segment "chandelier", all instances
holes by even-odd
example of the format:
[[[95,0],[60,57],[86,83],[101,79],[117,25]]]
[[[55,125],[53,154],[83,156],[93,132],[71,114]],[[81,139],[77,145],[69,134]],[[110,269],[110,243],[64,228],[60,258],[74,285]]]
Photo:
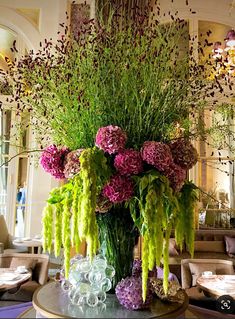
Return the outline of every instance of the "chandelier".
[[[213,56],[212,56],[215,61],[215,72],[214,76],[217,77],[221,77],[227,79],[232,78],[230,77],[235,77],[235,32],[234,30],[230,30],[227,34],[224,45],[220,42],[218,41],[214,43],[214,46],[212,52],[213,52]]]

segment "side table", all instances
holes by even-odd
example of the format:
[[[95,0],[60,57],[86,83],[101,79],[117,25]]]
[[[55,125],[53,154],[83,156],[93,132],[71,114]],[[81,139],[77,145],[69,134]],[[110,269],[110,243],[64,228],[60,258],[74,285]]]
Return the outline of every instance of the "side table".
[[[158,318],[184,318],[184,313],[188,306],[188,298],[185,292],[184,295],[184,299],[183,303],[173,303],[163,302],[159,299],[156,298],[149,310],[131,311],[126,309],[120,305],[115,295],[107,294],[107,298],[105,303],[93,308],[86,306],[81,307],[71,304],[67,295],[67,293],[62,290],[59,282],[51,282],[40,288],[34,293],[33,300],[33,305],[37,313],[37,318],[110,318],[136,318],[134,319],[141,318],[151,319]]]
[[[16,240],[13,241],[13,245],[19,247],[27,247],[33,255],[35,252],[35,247],[39,248],[38,249],[37,251],[39,255],[42,251],[42,241],[40,240],[33,239],[31,240],[25,240],[20,242]]]

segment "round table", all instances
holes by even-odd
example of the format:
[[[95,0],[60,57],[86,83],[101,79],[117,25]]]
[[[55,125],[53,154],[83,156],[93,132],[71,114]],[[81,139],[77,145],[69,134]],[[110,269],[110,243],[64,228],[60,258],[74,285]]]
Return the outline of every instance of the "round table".
[[[184,301],[181,303],[169,303],[163,302],[159,299],[156,298],[149,310],[131,311],[126,309],[120,305],[115,295],[107,294],[107,298],[105,303],[93,308],[86,306],[81,307],[73,305],[70,302],[66,292],[61,289],[59,282],[51,282],[40,288],[34,293],[33,300],[33,305],[37,313],[37,317],[42,318],[84,318],[152,318],[184,318],[184,313],[188,306],[188,298],[185,292],[184,295]]]
[[[0,281],[2,281],[5,283],[1,284],[0,285],[0,292],[5,291],[10,289],[15,288],[19,286],[23,283],[29,280],[29,279],[32,275],[32,272],[28,271],[27,273],[22,274],[16,273],[16,269],[8,268],[0,268]],[[17,278],[14,280],[4,280],[4,274],[9,274],[7,273],[14,274],[19,278]]]
[[[30,307],[30,308],[22,312],[17,318],[17,319],[20,318],[29,318],[33,319],[31,318],[36,318],[36,312],[34,308],[35,307]]]
[[[211,296],[217,298],[223,295],[229,295],[235,299],[235,275],[211,275],[209,276],[200,276],[197,280],[197,285],[205,292]]]
[[[34,249],[35,247],[39,248],[37,250],[38,254],[40,254],[42,249],[42,240],[39,240],[34,239],[30,240],[23,240],[19,242],[20,241],[15,240],[13,241],[13,245],[19,247],[25,247],[29,248],[30,252],[33,254],[35,253]]]

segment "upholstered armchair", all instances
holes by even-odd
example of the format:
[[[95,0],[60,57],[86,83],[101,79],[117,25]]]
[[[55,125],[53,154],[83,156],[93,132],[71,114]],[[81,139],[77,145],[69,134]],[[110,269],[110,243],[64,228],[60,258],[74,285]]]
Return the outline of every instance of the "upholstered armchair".
[[[182,288],[184,288],[189,297],[189,303],[196,306],[203,307],[211,309],[215,309],[215,299],[205,295],[201,289],[196,285],[196,281],[199,276],[201,276],[202,272],[207,271],[211,271],[218,275],[229,275],[234,274],[233,262],[228,260],[208,259],[183,259],[181,262],[181,272]]]
[[[28,251],[27,247],[18,248],[14,247],[13,242],[14,238],[13,236],[9,234],[5,219],[3,215],[0,215],[0,243],[4,245],[3,246],[4,253],[15,253],[28,252]]]
[[[32,254],[16,253],[14,254],[4,254],[0,255],[0,268],[16,268],[19,266],[24,266],[32,271],[32,275],[31,279],[21,285],[20,287],[14,288],[5,292],[0,295],[0,300],[15,301],[20,301],[24,302],[31,301],[34,291],[39,287],[43,285],[48,281],[48,277],[49,257],[48,255],[40,254]]]

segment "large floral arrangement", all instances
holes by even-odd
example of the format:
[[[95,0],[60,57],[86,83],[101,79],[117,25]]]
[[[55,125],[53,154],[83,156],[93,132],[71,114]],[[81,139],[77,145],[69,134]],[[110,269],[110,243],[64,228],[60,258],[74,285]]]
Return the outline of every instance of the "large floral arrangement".
[[[177,242],[182,246],[184,238],[192,255],[193,253],[194,206],[197,199],[196,187],[192,183],[186,182],[186,168],[191,168],[197,161],[197,152],[190,142],[182,137],[169,146],[165,143],[153,141],[145,141],[140,150],[128,149],[125,146],[128,136],[119,126],[109,125],[98,130],[95,140],[96,147],[69,152],[65,146],[59,149],[54,145],[47,147],[41,155],[41,163],[44,169],[59,179],[63,179],[69,161],[76,153],[76,169],[73,165],[73,176],[66,185],[53,190],[44,213],[44,248],[50,251],[52,243],[53,220],[53,210],[55,210],[55,250],[57,254],[62,243],[65,249],[65,271],[68,276],[70,256],[71,239],[74,246],[78,247],[81,240],[86,239],[88,246],[88,256],[93,256],[99,249],[96,214],[108,212],[112,206],[124,203],[129,207],[136,226],[143,237],[142,262],[143,271],[142,276],[143,301],[146,297],[148,280],[148,272],[161,263],[162,255],[164,262],[164,286],[167,290],[168,268],[168,250],[170,234],[174,225]],[[70,231],[69,222],[71,216],[72,222],[72,228]],[[62,219],[60,214],[60,210],[63,210]],[[59,227],[62,222],[63,228]],[[178,161],[176,165],[174,158]]]
[[[210,95],[209,110],[214,113],[223,114],[225,120],[229,115],[217,103],[223,91],[219,82],[209,83],[203,78],[204,67],[197,64],[192,57],[193,46],[188,49],[189,40],[186,22],[170,12],[169,17],[173,23],[161,24],[160,8],[156,7],[139,12],[137,7],[131,14],[131,19],[126,19],[126,11],[114,13],[108,18],[84,22],[75,36],[69,34],[65,25],[56,44],[46,39],[36,54],[32,52],[17,62],[8,62],[9,70],[6,76],[14,90],[11,101],[16,101],[16,117],[26,112],[32,116],[31,126],[36,139],[43,150],[40,160],[42,167],[56,179],[67,179],[66,184],[52,190],[43,213],[44,249],[50,251],[53,243],[56,256],[64,248],[66,276],[68,275],[71,246],[75,246],[78,251],[81,240],[87,241],[89,257],[93,257],[106,241],[105,254],[113,258],[119,253],[115,266],[118,279],[131,274],[131,264],[121,264],[120,253],[127,258],[128,251],[132,252],[137,231],[143,237],[142,254],[142,293],[145,301],[148,283],[148,271],[163,261],[164,265],[164,287],[167,291],[169,238],[174,228],[176,240],[181,249],[184,241],[193,255],[194,219],[194,208],[197,197],[196,186],[186,179],[187,171],[197,163],[197,153],[191,142],[192,138],[206,140],[210,134],[210,142],[220,146],[226,144],[229,127],[213,122],[211,127],[206,127],[201,115],[208,106],[206,100]],[[134,284],[139,287],[139,278]],[[114,237],[119,239],[113,245]],[[156,16],[149,16],[151,12]]]

